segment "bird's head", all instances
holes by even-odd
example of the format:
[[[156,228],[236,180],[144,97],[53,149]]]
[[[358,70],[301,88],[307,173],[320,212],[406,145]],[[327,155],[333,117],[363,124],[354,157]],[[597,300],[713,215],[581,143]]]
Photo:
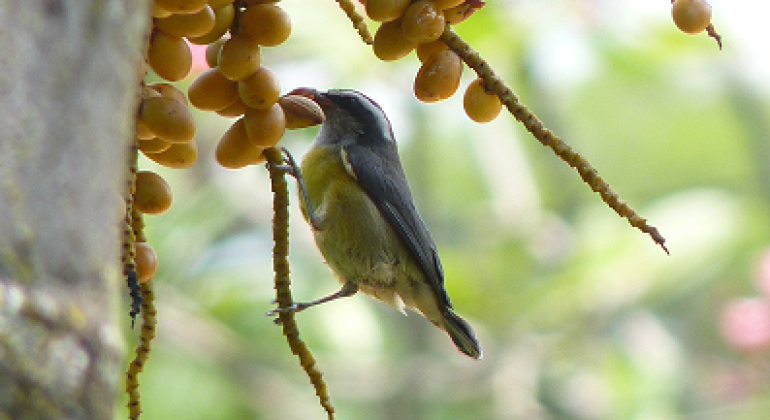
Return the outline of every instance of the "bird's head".
[[[318,104],[324,112],[326,119],[322,126],[319,137],[323,142],[336,143],[353,143],[375,145],[385,142],[395,142],[390,122],[381,107],[369,97],[355,90],[349,89],[334,89],[324,92],[309,88],[297,88],[290,93],[308,97]]]

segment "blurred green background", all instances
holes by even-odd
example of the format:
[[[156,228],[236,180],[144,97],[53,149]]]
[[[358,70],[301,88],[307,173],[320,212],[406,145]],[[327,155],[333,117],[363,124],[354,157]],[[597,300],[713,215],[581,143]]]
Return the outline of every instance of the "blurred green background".
[[[446,285],[457,311],[475,327],[485,354],[479,363],[459,354],[446,335],[417,315],[405,316],[363,295],[320,306],[297,316],[302,337],[314,352],[328,385],[339,419],[501,419],[766,420],[770,414],[770,53],[762,22],[770,10],[763,2],[712,0],[715,27],[725,39],[723,52],[706,35],[688,36],[673,27],[669,1],[545,0],[493,1],[456,29],[500,74],[530,109],[592,164],[619,195],[664,234],[671,257],[606,207],[575,173],[506,114],[486,126],[475,124],[462,114],[462,91],[440,104],[421,104],[412,96],[412,81],[419,64],[414,54],[393,64],[377,61],[332,1],[286,0],[280,3],[293,17],[293,33],[286,45],[263,49],[263,61],[281,80],[283,93],[298,86],[356,88],[378,101],[391,118],[417,206],[436,239],[446,274]],[[149,240],[159,255],[160,267],[155,279],[159,325],[150,360],[140,378],[144,419],[324,419],[313,389],[275,324],[264,313],[272,309],[271,198],[266,170],[261,166],[232,171],[216,166],[212,148],[232,121],[197,111],[200,159],[190,170],[167,170],[143,158],[139,167],[160,172],[173,187],[176,202],[165,215],[147,218]],[[337,290],[338,284],[318,254],[293,198],[291,237],[292,280],[295,300],[310,300]],[[288,131],[282,143],[300,157],[318,130]],[[137,333],[126,325],[127,348],[135,346]],[[466,70],[461,89],[474,77]]]

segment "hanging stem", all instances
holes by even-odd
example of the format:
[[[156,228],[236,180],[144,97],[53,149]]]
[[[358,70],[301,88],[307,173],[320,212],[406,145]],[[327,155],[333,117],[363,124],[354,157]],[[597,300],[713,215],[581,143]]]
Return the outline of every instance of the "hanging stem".
[[[354,3],[350,0],[336,0],[341,9],[344,11],[353,24],[354,27],[358,32],[364,43],[371,46],[373,43],[373,39],[366,25],[362,16],[356,11]]]
[[[668,254],[669,252],[665,245],[665,239],[655,227],[648,224],[646,219],[640,216],[624,202],[620,200],[618,196],[587,161],[543,125],[541,121],[525,106],[520,102],[518,98],[495,73],[488,63],[463,40],[447,25],[440,39],[484,80],[486,90],[495,94],[507,108],[512,115],[540,142],[551,149],[557,156],[577,171],[585,183],[601,196],[602,200],[619,215],[627,220],[634,227],[647,234]]]
[[[141,408],[138,375],[142,372],[145,364],[149,357],[151,349],[151,342],[155,336],[156,320],[156,316],[157,312],[154,305],[154,296],[152,280],[139,284],[143,300],[141,314],[142,325],[139,343],[136,348],[136,354],[129,366],[127,373],[126,389],[129,396],[129,401],[127,405],[129,412],[129,418],[132,420],[137,420],[141,413]]]
[[[274,208],[273,231],[274,239],[273,262],[275,277],[276,301],[279,308],[287,308],[292,306],[293,300],[290,288],[290,271],[288,259],[289,243],[289,199],[288,184],[285,178],[285,172],[281,168],[284,162],[281,151],[276,148],[268,148],[263,152],[267,160],[274,200]],[[298,356],[300,364],[308,376],[315,389],[321,405],[327,413],[329,420],[334,419],[335,410],[330,400],[326,384],[322,377],[322,373],[316,368],[316,362],[311,352],[304,342],[300,337],[293,311],[282,311],[278,313],[278,318],[292,353]]]

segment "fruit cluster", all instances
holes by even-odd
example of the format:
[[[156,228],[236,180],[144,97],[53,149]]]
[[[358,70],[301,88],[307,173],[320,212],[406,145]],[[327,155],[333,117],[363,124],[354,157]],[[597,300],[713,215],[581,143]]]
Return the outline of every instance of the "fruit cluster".
[[[288,14],[276,4],[278,0],[153,0],[151,29],[145,56],[146,62],[156,75],[169,82],[179,81],[189,75],[192,65],[191,44],[206,45],[206,60],[211,68],[198,76],[190,86],[187,95],[169,83],[142,84],[141,101],[137,118],[136,134],[138,149],[148,158],[161,165],[172,168],[187,168],[197,161],[198,148],[195,142],[195,124],[189,105],[227,117],[240,117],[222,137],[216,149],[216,160],[226,168],[238,168],[263,161],[262,150],[277,144],[286,129],[299,128],[321,123],[323,115],[319,107],[308,98],[294,95],[279,97],[280,88],[277,80],[269,69],[261,65],[260,48],[277,46],[287,39],[292,29]],[[168,184],[157,173],[142,171],[137,174],[133,193],[134,209],[145,214],[160,214],[170,206],[172,197]],[[135,260],[140,281],[147,281],[154,273],[156,258],[152,248],[143,241],[135,244]]]
[[[190,43],[206,45],[206,60],[210,68],[199,75],[191,84],[188,91],[190,103],[200,110],[213,111],[221,116],[239,119],[224,133],[218,144],[215,153],[216,160],[224,167],[234,169],[265,161],[261,151],[278,143],[286,129],[299,128],[320,123],[320,110],[309,98],[290,96],[280,97],[280,87],[277,79],[269,69],[262,65],[261,48],[280,46],[291,34],[291,24],[288,14],[277,4],[277,0],[213,0],[203,7],[212,11],[213,23],[195,31],[177,28],[176,34],[187,37]],[[307,109],[312,109],[310,115],[301,111]],[[173,15],[160,21],[177,17]],[[161,24],[159,30],[164,30]]]
[[[196,161],[198,153],[197,145],[194,141],[195,125],[185,94],[173,85],[164,82],[147,85],[142,81],[141,97],[135,132],[137,149],[150,159],[164,166],[175,168],[189,167]],[[147,282],[154,275],[157,264],[157,257],[151,246],[146,242],[141,230],[141,214],[160,214],[170,207],[172,200],[171,188],[161,176],[151,171],[137,172],[131,189],[132,199],[131,213],[128,217],[134,231],[133,260],[139,282]],[[164,15],[165,19],[153,19],[151,32],[145,55],[146,64],[159,76],[168,81],[177,81],[188,75],[192,64],[192,56],[189,46],[180,35],[179,23],[172,23],[186,20],[176,16],[194,17],[198,22],[204,14],[174,15],[155,3],[153,7],[153,15]],[[178,2],[177,10],[190,11],[183,2]]]
[[[440,38],[447,25],[457,24],[465,20],[476,10],[485,4],[478,0],[364,0],[367,15],[372,19],[382,23],[376,32],[373,45],[375,55],[382,60],[389,61],[397,60],[407,55],[414,49],[422,64],[414,80],[414,93],[416,98],[427,103],[443,100],[452,96],[458,89],[463,68],[463,62]],[[478,78],[467,86],[464,98],[464,107],[467,115],[476,122],[489,122],[498,116],[503,106],[497,96],[488,92],[482,80]]]

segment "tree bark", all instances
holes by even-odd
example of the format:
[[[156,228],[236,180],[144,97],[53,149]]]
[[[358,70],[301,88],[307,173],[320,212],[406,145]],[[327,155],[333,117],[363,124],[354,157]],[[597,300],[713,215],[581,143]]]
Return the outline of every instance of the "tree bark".
[[[121,210],[120,198],[126,188],[127,154],[132,139],[141,53],[148,21],[148,1],[92,0],[0,0],[0,419],[112,419],[123,352],[123,346],[116,311],[123,288],[119,253]]]

